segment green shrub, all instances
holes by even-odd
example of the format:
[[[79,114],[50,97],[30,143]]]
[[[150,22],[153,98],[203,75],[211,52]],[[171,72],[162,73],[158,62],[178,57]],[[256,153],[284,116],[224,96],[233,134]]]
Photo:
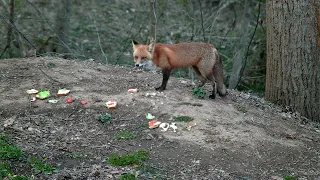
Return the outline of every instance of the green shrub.
[[[6,136],[1,136],[0,134],[0,159],[18,159],[22,157],[23,155],[23,153],[20,148],[16,147],[16,146],[11,144]]]
[[[110,114],[106,113],[107,114],[101,114],[98,118],[98,120],[102,123],[110,124],[111,122],[112,116]]]
[[[192,94],[196,97],[200,99],[203,99],[206,95],[206,91],[200,87],[197,87],[193,89]]]

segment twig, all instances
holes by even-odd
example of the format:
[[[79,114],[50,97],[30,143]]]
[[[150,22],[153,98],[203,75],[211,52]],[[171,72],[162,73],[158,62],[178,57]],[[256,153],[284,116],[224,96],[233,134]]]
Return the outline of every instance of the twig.
[[[5,10],[7,10],[5,11],[9,14],[10,11],[5,0],[1,0],[0,2]]]
[[[131,42],[127,43],[126,44],[120,54],[117,58],[116,60],[116,64],[118,64],[119,61],[122,56],[127,49],[129,45],[130,47],[131,43]],[[141,25],[137,33],[132,37],[131,38],[132,40],[136,38],[135,37],[141,32],[142,27]],[[136,16],[135,16],[133,20],[132,26],[130,28],[128,32],[128,33],[131,32],[131,31],[133,27],[135,22]],[[127,38],[122,41],[122,42],[128,42],[127,39]]]
[[[35,2],[31,2],[28,0],[24,0],[26,1],[33,7],[42,18],[49,26],[51,30],[56,36],[61,43],[71,52],[73,51],[70,48],[60,37],[54,30],[54,29],[47,19],[46,18],[41,12],[38,7],[33,3]],[[33,47],[36,49],[34,46]]]
[[[229,32],[235,28],[235,20],[232,24],[232,25],[228,30],[223,38],[222,37],[223,40],[227,38],[226,37],[229,33]],[[223,41],[220,41],[220,43],[218,47],[219,49],[221,46]]]
[[[0,58],[1,58],[3,54],[4,54],[8,47],[8,45],[6,45],[0,56]]]
[[[103,50],[102,45],[101,47],[101,42],[98,30],[95,19],[93,19],[91,14],[90,13],[90,18],[93,20],[97,35],[98,39],[98,43],[101,51],[103,55],[105,58],[106,64],[108,64],[108,59],[106,55]]]
[[[249,54],[249,49],[255,35],[257,27],[258,27],[260,15],[261,5],[261,0],[257,3],[259,3],[258,10],[258,16],[257,16],[255,28],[249,43],[247,49],[246,55],[245,58],[244,63],[241,69],[239,79],[235,87],[235,89],[236,89],[240,82],[242,78],[242,77],[246,64]]]
[[[6,23],[10,24],[22,37],[29,43],[27,44],[31,45],[35,50],[36,48],[24,35],[20,32],[16,26],[9,21],[10,22],[6,21],[6,19],[0,12],[0,16]]]
[[[214,27],[215,27],[214,25],[216,21],[219,17],[219,16],[225,8],[227,8],[229,5],[234,3],[236,1],[232,0],[228,0],[227,2],[226,0],[225,4],[224,1],[220,2],[220,4],[224,3],[223,5],[223,6],[220,7],[217,12],[213,14],[209,17],[206,19],[212,19],[214,16],[214,20],[213,18],[211,25],[207,28],[211,28],[210,32],[212,32]],[[209,42],[210,42],[212,37],[210,35]]]
[[[205,43],[206,41],[205,34],[204,25],[203,18],[203,14],[201,0],[199,0],[200,11],[201,15],[201,22],[203,34],[203,39]]]
[[[74,109],[67,117],[68,118],[64,118],[66,119],[70,118],[77,110],[79,110],[80,105],[77,105]]]
[[[156,6],[157,0],[154,0],[153,7],[154,21],[155,19],[154,30],[154,43],[156,43],[157,37],[157,19],[156,10]]]
[[[38,68],[40,71],[50,79],[54,81],[59,83],[60,84],[65,84],[61,82],[57,80],[56,80],[47,74],[40,68]]]

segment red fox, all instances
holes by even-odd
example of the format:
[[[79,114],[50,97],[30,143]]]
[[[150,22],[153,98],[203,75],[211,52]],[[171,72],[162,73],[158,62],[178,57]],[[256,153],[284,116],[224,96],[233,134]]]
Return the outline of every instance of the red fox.
[[[213,99],[215,98],[217,92],[222,97],[226,95],[227,91],[223,81],[223,69],[222,62],[220,56],[218,52],[213,45],[204,43],[197,42],[176,44],[167,45],[165,44],[151,42],[150,44],[146,45],[141,45],[136,42],[132,39],[133,49],[133,55],[136,67],[141,67],[143,62],[151,60],[157,66],[162,69],[163,78],[162,83],[160,87],[155,88],[156,90],[161,91],[165,90],[172,69],[177,68],[193,67],[195,71],[201,78],[201,84],[199,87],[203,86],[209,79],[212,83],[213,89],[212,93],[209,97]]]

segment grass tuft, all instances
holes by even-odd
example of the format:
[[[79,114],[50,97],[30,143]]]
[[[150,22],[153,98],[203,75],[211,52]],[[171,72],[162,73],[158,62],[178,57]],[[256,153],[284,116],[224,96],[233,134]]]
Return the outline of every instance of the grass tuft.
[[[0,159],[18,159],[22,157],[23,155],[23,154],[22,150],[9,142],[9,140],[6,136],[0,135]]]
[[[32,168],[35,174],[38,174],[43,173],[48,175],[51,174],[56,173],[57,171],[52,165],[48,164],[37,158],[30,158],[29,160],[29,164],[34,168]]]
[[[136,133],[135,133],[131,131],[125,130],[127,131],[122,131],[118,132],[115,134],[115,138],[119,140],[119,139],[123,139],[130,140],[135,139],[137,137]]]
[[[127,174],[123,174],[120,178],[120,180],[137,180],[137,179],[134,174],[128,173]]]
[[[143,164],[141,163],[147,159],[147,154],[148,154],[146,150],[144,149],[142,149],[140,150],[130,154],[121,156],[114,154],[111,155],[108,159],[108,161],[111,165],[116,166],[127,166],[138,165]]]
[[[189,116],[175,116],[177,117],[173,117],[173,120],[176,122],[189,122],[193,120],[193,118]]]

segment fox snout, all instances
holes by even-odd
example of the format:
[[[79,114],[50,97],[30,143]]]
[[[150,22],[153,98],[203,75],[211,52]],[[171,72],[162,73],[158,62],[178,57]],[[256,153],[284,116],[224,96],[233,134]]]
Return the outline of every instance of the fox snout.
[[[144,68],[145,64],[140,62],[141,63],[135,63],[135,67],[138,68]]]
[[[143,64],[139,63],[136,63],[135,66],[138,67],[143,67]]]

